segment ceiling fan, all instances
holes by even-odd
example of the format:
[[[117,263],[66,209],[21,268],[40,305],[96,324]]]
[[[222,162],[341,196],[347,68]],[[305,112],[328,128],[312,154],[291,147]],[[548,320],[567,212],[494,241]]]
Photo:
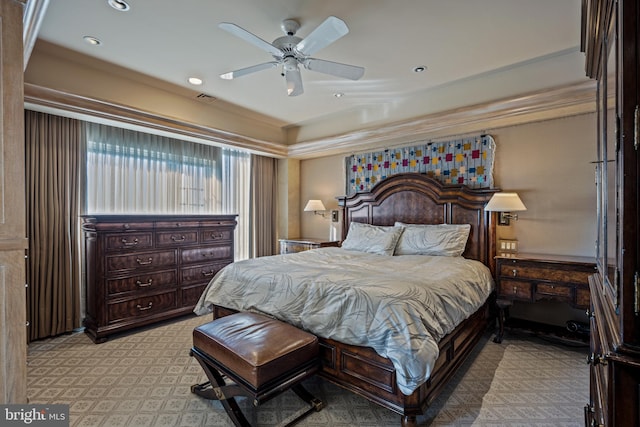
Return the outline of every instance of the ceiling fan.
[[[301,26],[298,22],[292,19],[287,19],[282,22],[281,28],[286,35],[280,37],[269,43],[246,30],[232,23],[222,22],[219,27],[269,53],[273,56],[274,61],[267,62],[225,73],[219,76],[224,79],[232,79],[266,69],[282,66],[282,74],[286,79],[287,96],[297,96],[304,92],[299,66],[302,65],[305,69],[352,80],[357,80],[363,76],[365,68],[357,66],[328,61],[310,57],[315,53],[326,47],[345,35],[349,32],[345,22],[331,15],[303,39],[294,35]]]

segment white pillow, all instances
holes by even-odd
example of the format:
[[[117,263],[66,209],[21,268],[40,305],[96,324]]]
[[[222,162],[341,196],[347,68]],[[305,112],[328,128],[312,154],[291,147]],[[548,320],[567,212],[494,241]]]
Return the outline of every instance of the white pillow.
[[[387,226],[378,226],[355,222],[351,222],[349,228],[347,236],[341,246],[344,249],[371,253],[383,255],[393,255],[398,241],[403,231],[403,227]]]
[[[435,224],[431,225],[425,224],[404,224],[396,221],[395,226],[404,226],[405,228],[396,246],[395,255],[423,255],[446,256],[461,256],[465,249],[471,227],[470,224]]]

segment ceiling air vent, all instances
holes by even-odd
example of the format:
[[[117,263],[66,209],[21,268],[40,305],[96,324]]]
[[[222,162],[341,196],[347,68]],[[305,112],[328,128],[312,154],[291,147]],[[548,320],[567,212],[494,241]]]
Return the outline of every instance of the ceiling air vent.
[[[210,95],[208,95],[204,93],[201,93],[197,95],[196,98],[201,101],[209,104],[215,102],[217,98],[214,97]]]

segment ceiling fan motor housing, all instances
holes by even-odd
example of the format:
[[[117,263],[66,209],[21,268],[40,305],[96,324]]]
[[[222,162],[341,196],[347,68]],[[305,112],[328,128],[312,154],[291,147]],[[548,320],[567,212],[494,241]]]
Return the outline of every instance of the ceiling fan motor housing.
[[[291,36],[295,35],[297,31],[300,27],[300,25],[296,20],[290,19],[285,19],[281,24],[281,28],[284,32],[287,35]]]

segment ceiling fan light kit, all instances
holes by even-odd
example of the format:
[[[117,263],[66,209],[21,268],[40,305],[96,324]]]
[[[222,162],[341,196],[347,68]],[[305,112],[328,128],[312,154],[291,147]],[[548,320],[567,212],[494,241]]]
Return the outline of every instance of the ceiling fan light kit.
[[[271,54],[275,61],[267,62],[221,74],[220,78],[229,80],[266,69],[281,66],[286,83],[287,96],[297,96],[304,92],[299,65],[302,65],[305,69],[346,79],[357,80],[363,76],[365,68],[356,66],[318,59],[309,57],[349,33],[348,27],[343,21],[331,15],[303,39],[294,35],[300,27],[299,23],[292,19],[287,19],[282,22],[281,27],[285,34],[270,43],[234,24],[225,22],[219,24],[220,28]]]

